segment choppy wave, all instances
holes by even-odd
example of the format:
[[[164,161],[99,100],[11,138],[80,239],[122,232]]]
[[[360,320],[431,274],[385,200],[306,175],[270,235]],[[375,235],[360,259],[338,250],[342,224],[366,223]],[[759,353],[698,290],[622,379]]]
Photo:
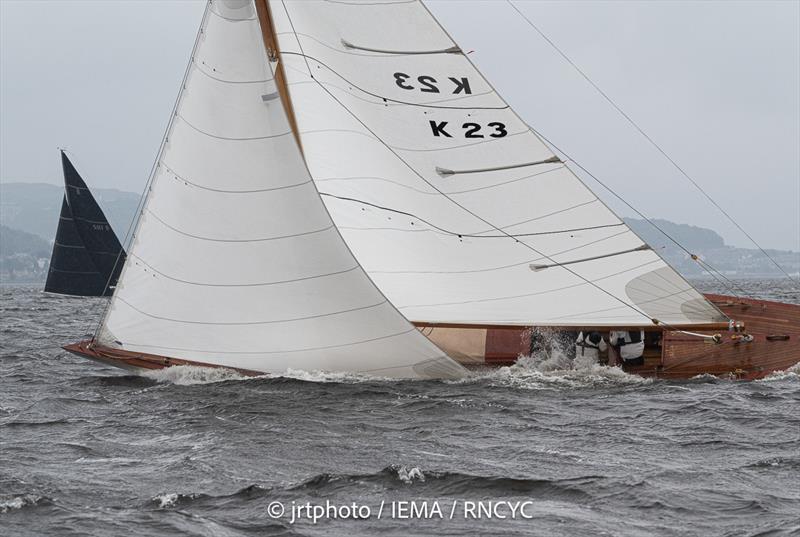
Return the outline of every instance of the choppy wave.
[[[17,510],[33,506],[49,504],[51,500],[45,497],[33,494],[19,494],[21,495],[7,496],[0,496],[0,513],[6,513],[13,510]]]

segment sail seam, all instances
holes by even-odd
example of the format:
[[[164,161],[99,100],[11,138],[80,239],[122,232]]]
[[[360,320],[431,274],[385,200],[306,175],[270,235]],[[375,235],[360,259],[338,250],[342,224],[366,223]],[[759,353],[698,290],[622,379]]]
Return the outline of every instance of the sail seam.
[[[452,270],[448,271],[412,271],[408,270],[398,271],[389,271],[371,270],[370,272],[374,274],[452,274],[450,275],[490,272],[526,265],[547,258],[540,254],[540,257],[518,263],[488,268],[466,270],[456,271]],[[555,256],[574,251],[630,233],[630,230],[626,228],[625,230],[581,245],[556,252],[550,255]]]
[[[58,269],[53,267],[49,267],[49,270],[57,272],[65,273],[84,274],[100,274],[100,272],[96,270],[94,271],[75,271],[62,269]]]
[[[219,193],[234,194],[247,194],[269,192],[299,187],[311,183],[311,179],[298,183],[276,187],[262,189],[246,190],[229,190],[217,189],[201,185],[188,180],[183,176],[174,171],[175,170],[162,161],[160,164],[171,174],[178,180],[201,189]]]
[[[167,223],[163,220],[151,210],[148,208],[146,211],[165,226],[170,229],[180,234],[196,239],[214,242],[233,243],[263,242],[284,239],[320,233],[327,231],[333,228],[333,224],[317,230],[281,236],[256,239],[217,239],[190,234],[174,227]]]
[[[209,12],[218,17],[224,20],[231,22],[238,22],[257,21],[257,17],[251,17],[239,19],[225,16],[221,14],[216,12],[213,7],[209,9]]]
[[[486,235],[482,234],[493,230],[494,228],[482,232],[470,233],[462,233],[454,232],[438,226],[427,220],[411,213],[361,200],[354,198],[340,196],[320,191],[320,195],[337,199],[344,201],[348,201],[365,205],[378,209],[410,217],[416,219],[445,234],[459,237],[478,238],[508,238],[510,235]],[[624,223],[617,223],[606,225],[594,226],[579,228],[541,232],[523,233],[512,235],[514,237],[536,236],[565,233],[622,226]],[[511,224],[502,228],[507,228],[531,222],[527,220],[522,222]],[[539,217],[533,220],[542,219],[559,213],[550,213],[550,214]],[[585,205],[585,203],[575,206],[558,212],[565,212],[568,210]],[[408,230],[396,229],[399,231],[426,231],[424,230]],[[355,230],[367,228],[350,227]]]
[[[251,141],[269,139],[282,137],[291,134],[291,130],[286,132],[273,135],[250,137],[227,137],[213,134],[200,129],[191,123],[184,117],[180,114],[176,113],[175,116],[181,119],[185,124],[201,134],[218,139],[230,141]]]
[[[339,275],[351,272],[360,268],[359,264],[348,269],[322,274],[298,278],[268,282],[251,283],[243,284],[217,284],[201,282],[195,282],[181,279],[167,274],[155,268],[137,255],[132,254],[131,257],[134,257],[151,270],[168,279],[181,283],[198,286],[209,287],[256,287],[277,285],[324,278],[332,276]]]
[[[582,312],[583,313],[565,315],[553,317],[553,319],[568,319],[577,316],[604,312],[618,310],[624,306],[616,306],[609,308],[605,308],[597,310]],[[636,304],[648,304],[672,297],[692,291],[695,289],[691,288],[681,291],[675,292],[663,297],[658,297],[639,302]]]
[[[132,304],[120,296],[119,299],[130,307],[143,315],[160,320],[185,324],[193,324],[215,326],[242,326],[289,323],[338,315],[375,308],[387,303],[385,299],[380,302],[350,309],[321,314],[295,318],[266,321],[230,322],[225,323],[205,321],[196,321],[170,318],[149,313],[142,310]]]
[[[211,351],[207,350],[184,348],[162,346],[134,343],[125,344],[136,347],[141,347],[163,349],[210,354],[276,354],[302,352],[321,350],[351,346],[397,337],[416,331],[415,326],[410,329],[396,333],[358,341],[332,345],[295,349],[272,351],[236,351],[226,350],[222,351],[214,350]]]
[[[534,296],[538,296],[551,293],[583,286],[592,283],[587,281],[577,283],[557,288],[523,294],[500,297],[493,297],[463,301],[422,304],[412,304],[398,307],[402,309],[445,306],[451,306],[475,303],[510,300]],[[654,260],[608,275],[598,278],[594,281],[599,281],[614,277],[658,262],[658,260]]]
[[[231,84],[250,84],[265,83],[270,82],[270,79],[252,80],[238,81],[223,79],[213,75],[209,73],[199,65],[193,56],[190,63],[195,66],[195,70],[203,74],[207,77],[211,79],[222,83]]]
[[[482,272],[492,272],[519,267],[548,258],[540,254],[539,257],[516,263],[495,267],[465,270],[445,270],[435,271],[431,270],[427,271],[411,270],[371,270],[370,273],[375,274],[449,274],[453,275],[462,274],[474,274]],[[621,236],[631,232],[629,229],[625,229],[620,232],[575,246],[549,254],[555,256],[577,251]]]

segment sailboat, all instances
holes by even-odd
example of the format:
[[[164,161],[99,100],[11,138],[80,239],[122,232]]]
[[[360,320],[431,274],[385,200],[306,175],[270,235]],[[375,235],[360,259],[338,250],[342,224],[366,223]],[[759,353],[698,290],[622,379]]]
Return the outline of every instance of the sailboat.
[[[756,377],[798,361],[800,307],[701,295],[601,201],[551,148],[509,107],[427,9],[418,0],[323,1],[223,0],[209,1],[118,283],[94,338],[64,347],[70,352],[123,367],[143,370],[184,364],[232,368],[247,374],[280,373],[290,369],[356,372],[395,378],[461,378],[468,372],[459,362],[501,363],[531,351],[531,327],[564,330],[646,330],[652,354],[639,373],[682,377],[704,372]],[[763,321],[772,314],[792,319],[778,328]],[[765,333],[746,330],[743,320],[754,322]]]
[[[110,296],[116,283],[125,259],[125,252],[106,217],[78,172],[65,153],[61,150],[61,157],[65,188],[58,225],[45,286],[45,292],[77,296]]]

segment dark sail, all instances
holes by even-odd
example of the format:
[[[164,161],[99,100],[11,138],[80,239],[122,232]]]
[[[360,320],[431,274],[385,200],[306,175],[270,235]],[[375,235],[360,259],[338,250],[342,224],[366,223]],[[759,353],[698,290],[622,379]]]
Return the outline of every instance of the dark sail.
[[[125,259],[125,253],[105,216],[86,185],[63,151],[61,155],[65,184],[65,190],[45,291],[49,292],[79,296],[108,296],[112,293]]]

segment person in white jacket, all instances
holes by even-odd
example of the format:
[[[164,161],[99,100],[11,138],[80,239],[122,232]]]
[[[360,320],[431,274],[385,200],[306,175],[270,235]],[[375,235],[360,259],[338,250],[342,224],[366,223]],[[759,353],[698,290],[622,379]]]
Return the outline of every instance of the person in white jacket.
[[[645,335],[644,331],[611,331],[609,337],[609,343],[617,349],[620,357],[625,365],[644,365],[644,343]]]
[[[608,347],[602,336],[599,332],[580,332],[576,340],[576,360],[585,363],[595,363],[599,362],[600,352],[604,352]]]

